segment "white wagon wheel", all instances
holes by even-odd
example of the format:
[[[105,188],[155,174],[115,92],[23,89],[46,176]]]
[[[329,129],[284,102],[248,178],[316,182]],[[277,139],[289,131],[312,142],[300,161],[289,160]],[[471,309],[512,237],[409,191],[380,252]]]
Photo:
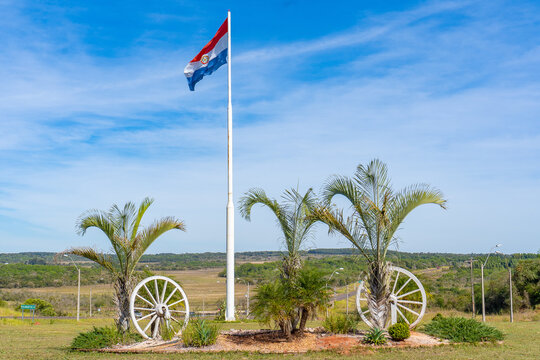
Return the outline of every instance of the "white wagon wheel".
[[[390,303],[388,321],[385,328],[399,321],[403,321],[407,323],[411,329],[417,326],[423,317],[425,313],[427,302],[426,294],[423,286],[416,276],[407,270],[399,267],[390,266],[390,284],[391,288]],[[357,309],[363,321],[370,327],[374,327],[370,317],[370,312],[367,305],[367,299],[369,292],[365,279],[359,283],[356,298],[356,303]]]
[[[189,319],[189,305],[187,297],[180,285],[171,279],[163,276],[152,276],[141,281],[135,288],[130,299],[130,309],[131,319],[138,332],[146,339],[156,338],[164,333],[165,331],[173,336],[178,334],[187,326]]]

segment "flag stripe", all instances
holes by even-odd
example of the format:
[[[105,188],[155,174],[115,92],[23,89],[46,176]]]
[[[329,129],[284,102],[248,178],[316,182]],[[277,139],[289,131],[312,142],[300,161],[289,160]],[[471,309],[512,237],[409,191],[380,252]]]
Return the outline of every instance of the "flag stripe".
[[[188,63],[184,70],[185,77],[193,76],[193,73],[203,67],[208,66],[210,62],[222,52],[227,49],[228,43],[228,34],[225,34],[218,42],[212,50],[207,54],[209,57],[209,62],[206,64],[202,64],[201,61],[193,62]]]
[[[201,51],[195,56],[191,62],[196,62],[200,61],[201,57],[206,54],[215,47],[215,46],[228,31],[228,20],[226,19],[222,25],[220,27],[215,35],[210,41],[207,45],[205,45]]]
[[[188,85],[191,91],[194,91],[195,85],[200,80],[206,75],[210,75],[221,66],[227,62],[227,49],[225,49],[211,60],[208,62],[207,66],[199,68],[199,69],[193,72],[192,76],[187,77]]]

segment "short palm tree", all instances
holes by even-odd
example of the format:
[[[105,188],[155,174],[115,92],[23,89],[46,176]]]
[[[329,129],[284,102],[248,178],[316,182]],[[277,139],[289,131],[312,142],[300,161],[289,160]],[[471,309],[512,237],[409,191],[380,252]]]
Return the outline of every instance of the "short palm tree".
[[[330,300],[330,294],[326,286],[326,281],[322,272],[314,268],[306,267],[300,271],[297,281],[297,302],[301,311],[301,317],[298,329],[299,333],[303,333],[305,329],[307,321],[310,317],[315,317],[317,310],[323,310]]]
[[[300,252],[305,244],[309,239],[316,220],[309,218],[309,214],[317,206],[317,201],[311,188],[303,195],[293,189],[285,191],[283,195],[284,200],[281,204],[276,200],[268,197],[263,189],[250,189],[240,200],[240,211],[242,216],[249,221],[251,218],[251,210],[254,205],[259,204],[267,207],[273,212],[282,231],[287,252],[283,259],[282,270],[284,277],[294,279],[302,267],[302,263]]]
[[[135,267],[146,250],[159,236],[172,229],[186,230],[183,222],[171,217],[166,217],[158,220],[145,228],[141,228],[140,223],[146,211],[154,201],[146,197],[138,207],[131,202],[126,203],[123,208],[113,205],[109,211],[91,210],[83,214],[77,221],[77,227],[80,235],[84,235],[88,228],[94,227],[99,229],[106,235],[112,246],[113,254],[107,254],[88,247],[82,247],[65,250],[63,253],[81,256],[97,263],[110,272],[114,280],[115,300],[118,312],[117,323],[118,330],[125,331],[129,330],[129,300],[135,283]]]
[[[312,217],[328,225],[330,233],[340,233],[356,247],[367,261],[368,265],[368,306],[373,324],[379,328],[384,328],[387,322],[389,310],[389,281],[390,276],[386,259],[387,250],[394,241],[396,232],[408,214],[417,207],[424,204],[436,204],[445,209],[446,202],[441,192],[425,184],[418,184],[407,187],[396,193],[392,190],[386,164],[376,159],[370,162],[367,166],[359,165],[353,178],[338,175],[330,179],[323,189],[323,204],[312,213]],[[330,204],[332,200],[336,195],[342,195],[350,202],[352,212],[351,216],[346,216],[343,211]]]

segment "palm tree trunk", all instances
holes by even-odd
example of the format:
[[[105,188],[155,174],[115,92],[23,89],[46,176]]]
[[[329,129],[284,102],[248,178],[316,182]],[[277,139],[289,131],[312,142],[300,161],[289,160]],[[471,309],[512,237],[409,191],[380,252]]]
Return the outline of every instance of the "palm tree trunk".
[[[303,334],[304,333],[306,324],[309,316],[309,312],[308,309],[304,308],[302,308],[301,320],[300,321],[298,332],[301,334]]]
[[[116,324],[119,331],[124,332],[129,331],[130,327],[130,302],[131,288],[129,280],[122,279],[118,278],[114,285],[116,297],[115,298],[115,302],[117,306],[117,319]]]
[[[289,319],[285,319],[280,322],[280,328],[284,336],[288,339],[292,338],[291,337],[292,331],[291,321]]]
[[[385,329],[389,313],[389,298],[390,294],[389,285],[389,277],[388,268],[386,263],[373,263],[369,265],[368,281],[370,293],[369,293],[367,302],[371,317],[371,321],[374,326],[381,329]]]

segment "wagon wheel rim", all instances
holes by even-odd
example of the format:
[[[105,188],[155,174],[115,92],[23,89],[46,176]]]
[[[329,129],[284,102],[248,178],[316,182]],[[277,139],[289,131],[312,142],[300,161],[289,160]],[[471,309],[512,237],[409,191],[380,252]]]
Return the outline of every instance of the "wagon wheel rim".
[[[427,299],[425,290],[421,283],[416,276],[409,271],[400,267],[390,266],[391,279],[390,284],[391,288],[388,320],[386,326],[401,320],[408,324],[411,329],[416,327],[424,316],[427,304]],[[358,312],[364,322],[371,327],[375,327],[371,321],[369,308],[367,306],[367,301],[369,294],[369,290],[366,285],[368,283],[364,280],[359,283],[356,298],[356,304]],[[400,279],[405,282],[399,283]],[[395,311],[393,315],[390,312]]]
[[[141,281],[134,289],[130,298],[130,313],[132,322],[138,333],[146,339],[154,339],[160,337],[165,331],[174,336],[180,334],[187,325],[189,320],[189,303],[186,295],[181,286],[172,279],[162,276],[152,276]]]

